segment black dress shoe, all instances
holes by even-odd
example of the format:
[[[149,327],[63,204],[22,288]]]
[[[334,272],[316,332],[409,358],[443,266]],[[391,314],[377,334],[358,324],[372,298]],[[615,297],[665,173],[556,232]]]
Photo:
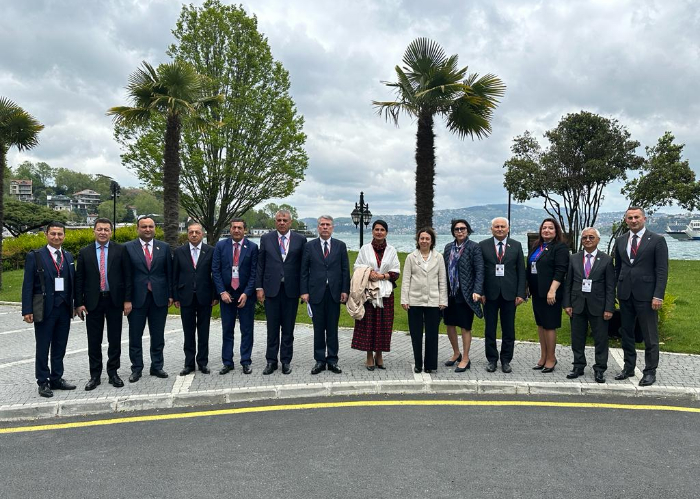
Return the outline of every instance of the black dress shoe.
[[[555,360],[555,364],[550,367],[544,367],[541,372],[544,373],[550,373],[554,372],[556,366],[558,361]]]
[[[422,372],[422,368],[416,367],[414,367],[414,373],[420,373]]]
[[[614,379],[617,380],[624,380],[630,377],[634,377],[634,372],[629,372],[622,370],[621,372],[616,375]]]
[[[168,378],[168,374],[162,369],[160,369],[150,368],[149,374],[153,376],[155,376],[159,378]]]
[[[39,385],[38,390],[38,392],[41,397],[45,397],[48,398],[53,397],[53,392],[50,387],[50,384],[47,382]]]
[[[224,365],[220,371],[219,372],[220,375],[224,375],[234,370],[234,365]]]
[[[573,368],[566,376],[567,379],[575,379],[579,377],[579,376],[583,376],[584,372],[583,369],[581,369]]]
[[[243,364],[242,366],[242,370],[245,375],[250,374],[252,373],[252,369],[250,365],[251,364]]]
[[[537,364],[531,368],[534,370],[540,370],[544,369],[544,365],[542,364]]]
[[[311,375],[316,375],[325,370],[326,370],[326,364],[323,362],[318,361],[314,366],[311,371]]]
[[[290,374],[292,371],[291,365],[289,364],[282,363],[282,373],[286,375]]]
[[[60,380],[50,382],[50,386],[52,390],[73,390],[77,387],[76,386],[69,383],[62,378],[58,379]]]
[[[511,373],[512,371],[512,367],[511,369],[510,363],[506,362],[502,362],[502,372],[505,373]]]
[[[463,367],[459,367],[459,365],[455,370],[455,372],[459,373],[460,372],[464,372],[469,369],[470,369],[471,365],[471,361],[468,361],[467,365]]]
[[[486,371],[491,373],[496,371],[497,367],[497,363],[495,362],[489,362],[487,366]]]
[[[460,353],[458,357],[454,360],[449,360],[445,361],[444,365],[448,367],[450,367],[454,365],[456,363],[461,362],[462,358],[462,354]]]
[[[89,381],[86,383],[85,388],[86,391],[90,391],[95,389],[95,388],[101,384],[101,381],[99,377],[91,377]]]
[[[132,383],[138,382],[142,375],[141,371],[133,371],[129,377],[129,382]]]
[[[434,371],[431,369],[424,369],[424,372],[430,374]]]
[[[185,376],[190,374],[194,372],[195,371],[194,367],[187,366],[181,370],[179,374],[182,376]]]
[[[654,374],[644,374],[643,378],[639,381],[639,386],[650,386],[655,383],[656,379]]]
[[[328,364],[328,370],[336,374],[341,374],[342,372],[342,370],[336,365],[338,364]]]
[[[605,383],[606,381],[603,372],[596,371],[595,374],[595,381],[598,383]]]
[[[210,370],[208,367],[209,366],[201,366],[200,368],[200,372],[204,374],[210,374],[211,371]]]
[[[269,375],[273,373],[278,367],[277,363],[268,363],[264,369],[262,374],[265,375]]]
[[[375,355],[374,360],[374,362],[377,369],[384,370],[385,370],[385,368],[383,362],[382,363],[382,364],[379,363],[377,358]]]
[[[122,379],[116,374],[109,376],[109,383],[116,388],[120,388],[124,386],[124,383]]]

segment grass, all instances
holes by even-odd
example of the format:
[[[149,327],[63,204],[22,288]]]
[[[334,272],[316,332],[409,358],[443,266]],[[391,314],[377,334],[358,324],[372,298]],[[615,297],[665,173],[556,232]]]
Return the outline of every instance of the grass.
[[[689,261],[671,260],[667,290],[666,303],[670,304],[675,299],[660,330],[660,350],[670,352],[700,354],[700,337],[697,333],[697,325],[700,321],[700,308],[695,305],[700,302],[700,287],[697,281],[700,276],[700,261]],[[517,340],[537,341],[537,333],[531,303],[526,303],[517,308],[516,319],[516,336]],[[3,288],[0,292],[0,301],[20,302],[23,270],[3,272]],[[395,292],[395,308],[394,331],[408,331],[407,313],[401,308],[399,295],[401,283],[399,278]],[[570,344],[570,327],[568,317],[563,313],[562,327],[558,332],[558,343],[566,345]],[[350,328],[354,327],[354,321],[342,306],[339,326]],[[305,305],[298,308],[297,323],[311,324],[311,320],[307,314]],[[474,322],[473,336],[483,337],[484,325],[483,320],[476,318]],[[351,268],[357,256],[357,252],[349,252]],[[620,347],[619,340],[611,340],[610,346]],[[399,253],[402,269],[406,254]],[[213,317],[219,317],[219,306],[213,310]],[[180,314],[176,307],[171,307],[170,313]],[[258,313],[256,318],[264,320],[264,314]],[[441,323],[441,333],[445,333],[445,327]]]

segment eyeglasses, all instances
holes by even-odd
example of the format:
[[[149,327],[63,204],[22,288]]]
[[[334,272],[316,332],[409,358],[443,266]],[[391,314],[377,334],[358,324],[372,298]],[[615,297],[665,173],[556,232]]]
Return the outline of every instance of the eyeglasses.
[[[592,235],[586,235],[588,236],[583,236],[582,235],[581,240],[594,240],[598,237],[593,235]]]
[[[465,227],[455,227],[454,230],[456,232],[460,232],[465,231],[468,229]]]

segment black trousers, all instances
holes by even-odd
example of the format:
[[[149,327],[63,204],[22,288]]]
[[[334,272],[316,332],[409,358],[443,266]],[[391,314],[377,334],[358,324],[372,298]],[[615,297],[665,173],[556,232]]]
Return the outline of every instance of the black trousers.
[[[411,306],[408,311],[408,321],[414,356],[415,367],[421,369],[437,370],[438,345],[438,338],[440,318],[440,311],[438,307],[429,307]],[[423,359],[422,347],[424,330],[425,332],[425,358]]]
[[[337,364],[339,344],[338,339],[338,325],[340,314],[340,303],[333,300],[328,286],[326,286],[325,293],[322,301],[317,304],[311,304],[313,328],[314,328],[314,359],[318,362],[324,362],[330,364]]]
[[[299,297],[288,297],[285,292],[284,283],[281,283],[279,293],[273,298],[265,296],[265,300],[264,304],[265,308],[267,325],[267,342],[266,359],[268,363],[276,363],[279,355],[280,361],[285,364],[290,364],[293,356],[294,327],[299,303]]]
[[[659,359],[658,318],[658,311],[651,309],[651,302],[640,301],[631,298],[627,300],[620,300],[622,346],[624,354],[624,370],[631,373],[636,365],[635,334],[635,318],[639,323],[645,345],[645,364],[644,373],[655,375]]]
[[[586,340],[589,323],[590,325],[595,347],[595,363],[593,366],[594,371],[599,372],[605,372],[607,368],[608,354],[608,329],[609,321],[604,320],[603,316],[593,316],[585,306],[583,313],[579,314],[574,313],[570,320],[571,324],[571,345],[574,358],[573,365],[574,369],[582,369],[586,366],[585,349]]]
[[[105,319],[107,324],[108,351],[107,372],[110,376],[114,375],[120,367],[121,344],[123,315],[123,310],[115,307],[109,296],[101,296],[95,309],[88,312],[85,319],[87,332],[89,365],[91,377],[100,377],[103,369],[102,344],[104,332]]]
[[[208,365],[210,324],[212,308],[210,302],[204,305],[200,304],[197,300],[196,294],[194,294],[191,306],[181,306],[180,310],[184,336],[184,341],[185,367],[195,368],[195,362],[200,368]]]
[[[128,316],[129,328],[129,353],[132,372],[142,372],[144,365],[143,361],[142,342],[142,336],[147,322],[148,324],[150,339],[150,347],[151,369],[162,369],[164,364],[163,354],[164,342],[164,329],[166,321],[168,308],[167,306],[158,307],[153,301],[152,293],[148,292],[143,307],[134,307]]]
[[[510,363],[513,357],[515,338],[515,322],[516,306],[514,300],[505,300],[500,294],[497,300],[487,300],[484,305],[485,339],[485,352],[487,361],[495,363],[499,360],[499,354],[496,341],[499,316],[500,311],[500,318],[502,337],[500,359],[501,363]]]
[[[61,304],[52,308],[51,313],[46,316],[42,322],[34,324],[36,345],[35,368],[35,373],[38,385],[49,382],[55,382],[63,377],[64,367],[64,358],[68,340],[72,313],[70,307],[62,302]],[[51,367],[49,370],[49,358]]]

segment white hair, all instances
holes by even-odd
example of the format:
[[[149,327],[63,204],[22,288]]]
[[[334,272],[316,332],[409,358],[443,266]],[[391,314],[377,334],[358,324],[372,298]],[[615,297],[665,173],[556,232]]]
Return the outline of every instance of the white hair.
[[[318,217],[317,222],[319,225],[321,222],[321,220],[329,220],[333,225],[334,220],[332,216],[328,215],[322,215]]]
[[[593,227],[585,227],[581,232],[580,236],[582,237],[584,232],[588,230],[592,230],[595,231],[596,236],[600,239],[601,236],[599,230]]]
[[[509,223],[507,218],[503,217],[496,217],[491,220],[491,226],[493,226],[493,225],[496,221],[501,220],[505,222],[507,227],[509,227]]]

